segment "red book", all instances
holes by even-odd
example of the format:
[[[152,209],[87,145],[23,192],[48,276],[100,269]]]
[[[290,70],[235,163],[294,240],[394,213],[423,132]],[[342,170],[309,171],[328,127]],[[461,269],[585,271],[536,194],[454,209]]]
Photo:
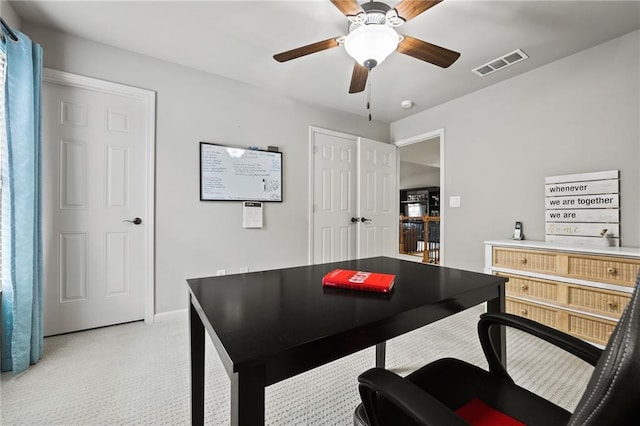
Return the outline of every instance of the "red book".
[[[324,276],[322,282],[323,286],[332,287],[336,287],[375,292],[387,293],[391,291],[395,282],[395,275],[389,274],[367,272],[350,270],[335,269]]]

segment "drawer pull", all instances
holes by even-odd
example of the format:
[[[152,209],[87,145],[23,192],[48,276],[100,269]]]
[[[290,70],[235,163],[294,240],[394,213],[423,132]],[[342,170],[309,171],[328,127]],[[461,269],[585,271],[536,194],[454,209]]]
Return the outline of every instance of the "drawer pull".
[[[528,312],[527,313],[527,309],[524,309],[524,308],[520,310],[520,313],[522,316],[526,316]]]
[[[613,310],[618,308],[618,304],[616,302],[612,301],[608,301],[607,304],[608,308]]]
[[[520,263],[525,264],[527,263],[527,259],[525,257],[521,257],[523,258],[520,258]]]
[[[526,284],[522,284],[521,286],[521,290],[526,291],[529,289],[528,285]]]
[[[608,273],[610,274],[614,274],[616,273],[616,269],[612,267],[608,267],[607,270]]]

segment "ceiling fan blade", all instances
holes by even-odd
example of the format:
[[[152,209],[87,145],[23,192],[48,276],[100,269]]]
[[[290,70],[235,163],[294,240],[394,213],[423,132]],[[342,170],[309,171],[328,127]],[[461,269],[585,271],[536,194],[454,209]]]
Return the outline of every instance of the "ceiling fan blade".
[[[349,90],[349,93],[358,93],[364,91],[365,89],[368,76],[368,69],[357,62],[354,62],[354,65],[351,82]]]
[[[439,3],[444,0],[404,0],[395,7],[395,8],[399,16],[407,21],[413,18]]]
[[[330,0],[345,16],[356,15],[364,11],[363,10],[356,0]]]
[[[331,38],[326,40],[318,42],[277,54],[273,56],[276,61],[280,62],[284,62],[301,57],[307,55],[325,50],[336,47],[339,45],[337,38]]]
[[[444,68],[447,68],[455,62],[460,57],[460,53],[408,36],[404,36],[404,40],[398,45],[397,51],[399,52]]]

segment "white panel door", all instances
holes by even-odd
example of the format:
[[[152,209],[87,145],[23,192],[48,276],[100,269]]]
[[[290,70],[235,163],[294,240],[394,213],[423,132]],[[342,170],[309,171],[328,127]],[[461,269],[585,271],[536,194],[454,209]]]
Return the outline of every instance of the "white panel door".
[[[356,224],[350,220],[356,216],[356,138],[345,135],[331,133],[315,132],[313,136],[313,211],[314,232],[313,239],[313,263],[323,263],[354,259],[356,255]]]
[[[142,101],[117,94],[49,82],[43,84],[43,192],[44,284],[44,328],[45,336],[143,319],[145,315],[146,256],[145,213],[147,205],[146,181],[147,177],[145,105]],[[141,224],[133,224],[134,218],[141,218]]]
[[[361,258],[377,256],[395,256],[397,249],[397,240],[398,218],[396,214],[398,193],[396,172],[397,168],[396,156],[398,148],[393,145],[379,142],[364,138],[359,138],[358,149],[358,216],[360,220],[358,227],[357,257]]]
[[[313,154],[313,168],[312,181],[313,201],[312,260],[314,264],[385,255],[394,257],[397,250],[397,231],[398,223],[396,213],[397,196],[396,157],[396,146],[332,131],[312,128],[311,139]]]

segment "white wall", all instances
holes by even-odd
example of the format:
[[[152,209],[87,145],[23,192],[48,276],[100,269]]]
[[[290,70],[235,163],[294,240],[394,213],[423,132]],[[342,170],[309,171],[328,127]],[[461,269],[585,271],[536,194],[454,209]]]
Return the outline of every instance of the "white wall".
[[[16,13],[12,6],[8,2],[7,0],[0,0],[0,15],[11,28],[15,30],[21,30],[21,19]]]
[[[544,240],[544,176],[607,170],[620,170],[621,184],[621,238],[623,246],[640,246],[640,183],[639,80],[640,32],[635,32],[511,79],[391,124],[392,141],[397,141],[441,128],[446,128],[445,153],[445,193],[442,198],[445,211],[444,231],[446,265],[474,270],[483,270],[483,240],[511,237],[515,220],[523,221],[527,239]],[[461,207],[456,209],[447,208],[450,195],[461,195]]]
[[[368,122],[366,118],[308,105],[255,87],[220,77],[23,23],[23,31],[44,47],[44,66],[51,68],[157,91],[156,145],[156,309],[159,313],[185,308],[187,304],[186,278],[213,275],[220,269],[226,269],[228,273],[236,273],[246,265],[251,271],[306,264],[308,243],[308,142],[309,124],[389,142],[389,126],[383,123]],[[265,207],[265,228],[261,230],[241,228],[241,202],[199,202],[199,140],[242,146],[279,146],[284,155],[284,203],[267,203]]]
[[[429,167],[430,171],[429,172],[410,174],[412,173],[404,174],[404,170],[412,167],[412,163],[401,162],[400,169],[401,169],[400,178],[399,189],[407,189],[431,186],[440,186],[440,169]]]

